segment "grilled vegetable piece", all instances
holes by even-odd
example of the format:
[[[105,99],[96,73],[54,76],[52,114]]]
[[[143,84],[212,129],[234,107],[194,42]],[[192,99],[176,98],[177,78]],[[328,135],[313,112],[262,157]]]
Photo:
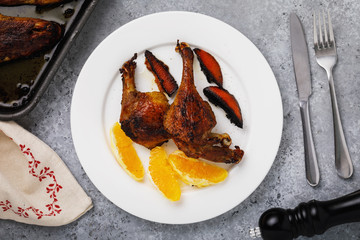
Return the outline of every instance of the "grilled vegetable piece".
[[[147,66],[148,70],[152,72],[154,74],[155,78],[155,82],[157,83],[158,87],[161,92],[166,92],[168,96],[170,96],[176,92],[178,88],[178,86],[175,80],[169,71],[169,67],[163,62],[155,57],[150,51],[146,50],[145,53],[145,65]]]
[[[10,61],[21,58],[27,58],[39,52],[47,50],[53,47],[60,39],[62,37],[63,31],[62,27],[57,23],[35,18],[5,16],[0,14],[0,63]]]
[[[19,5],[34,5],[43,6],[48,5],[55,4],[63,2],[66,2],[63,0],[0,0],[0,5],[14,6]]]
[[[195,47],[194,51],[200,63],[201,69],[205,75],[209,83],[213,83],[212,82],[216,84],[220,87],[222,87],[223,83],[223,78],[220,66],[216,59],[209,53],[201,49]]]
[[[243,121],[240,107],[235,97],[226,90],[222,88],[215,86],[211,86],[204,88],[204,90],[203,91],[205,95],[209,100],[209,101],[217,106],[219,106],[227,113],[226,115],[230,120],[233,123],[237,126],[241,128],[243,127]]]

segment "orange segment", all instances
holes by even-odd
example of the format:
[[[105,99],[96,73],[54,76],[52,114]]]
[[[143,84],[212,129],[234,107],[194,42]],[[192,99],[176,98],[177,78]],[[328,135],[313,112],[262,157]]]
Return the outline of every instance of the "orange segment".
[[[185,183],[199,187],[203,187],[221,182],[221,181],[225,180],[229,173],[224,169],[220,167],[206,163],[197,159],[187,157],[182,151],[178,150],[170,154],[168,161],[171,166],[172,166],[175,171],[179,174],[181,178]]]
[[[143,179],[145,173],[144,168],[141,161],[138,156],[135,149],[132,144],[132,140],[128,137],[126,135],[117,121],[111,129],[110,133],[111,143],[111,148],[115,156],[117,161],[122,168],[134,179],[139,181]]]
[[[167,160],[167,155],[163,147],[156,147],[151,150],[150,154],[149,171],[153,184],[162,192],[165,197],[172,201],[178,201],[181,195],[181,191],[179,183],[176,177],[176,173],[172,169]]]

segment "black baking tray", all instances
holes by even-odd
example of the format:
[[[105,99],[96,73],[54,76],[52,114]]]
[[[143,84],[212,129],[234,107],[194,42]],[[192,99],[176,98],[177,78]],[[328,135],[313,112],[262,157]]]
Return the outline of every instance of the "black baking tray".
[[[10,106],[0,106],[0,120],[13,120],[24,116],[30,112],[36,105],[40,101],[41,97],[46,90],[50,82],[56,73],[72,43],[90,15],[99,0],[76,0],[72,1],[69,1],[65,4],[74,4],[74,14],[63,22],[65,29],[64,36],[54,48],[44,55],[47,59],[38,72],[35,80],[32,86],[25,103],[18,106],[8,107]],[[6,7],[0,6],[0,13],[4,15],[12,16],[31,17],[40,18],[48,20],[52,20],[51,12],[56,12],[55,8],[64,8],[64,3],[63,5],[53,6],[49,8],[41,9],[34,6],[22,6]]]

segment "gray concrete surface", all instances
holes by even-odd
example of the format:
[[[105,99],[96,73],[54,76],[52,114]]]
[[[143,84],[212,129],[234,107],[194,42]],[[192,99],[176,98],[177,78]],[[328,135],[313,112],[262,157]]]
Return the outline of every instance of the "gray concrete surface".
[[[76,222],[60,227],[41,227],[22,224],[11,221],[0,221],[0,239],[194,239],[249,239],[248,232],[249,228],[257,225],[258,217],[268,208],[277,207],[294,208],[299,202],[313,199],[324,200],[335,198],[359,189],[360,153],[360,93],[359,69],[360,46],[360,1],[308,1],[304,0],[280,1],[247,0],[243,1],[219,1],[215,0],[203,1],[166,0],[146,1],[121,1],[101,0],[69,52],[39,104],[29,115],[18,120],[20,124],[51,146],[65,162],[80,184],[93,200],[94,208]],[[74,86],[82,66],[94,48],[109,34],[129,21],[148,14],[171,10],[180,10],[198,12],[217,18],[233,26],[250,39],[260,50],[268,61],[275,74],[282,95],[284,123],[283,133],[279,151],[272,167],[265,179],[254,193],[240,205],[218,217],[204,222],[186,225],[167,225],[150,222],[133,216],[111,203],[97,190],[85,173],[75,153],[70,130],[70,107]],[[351,180],[343,180],[337,176],[334,166],[334,155],[331,107],[328,84],[324,71],[316,64],[313,51],[309,45],[313,83],[313,94],[311,98],[311,108],[314,138],[321,172],[321,181],[318,187],[312,188],[306,183],[304,173],[304,155],[301,122],[291,56],[289,34],[289,13],[295,11],[303,22],[308,42],[312,42],[312,12],[319,9],[330,9],[336,36],[339,60],[334,72],[335,84],[345,133],[354,165],[355,172]],[[360,230],[359,223],[353,223],[332,228],[324,234],[312,239],[360,239]]]

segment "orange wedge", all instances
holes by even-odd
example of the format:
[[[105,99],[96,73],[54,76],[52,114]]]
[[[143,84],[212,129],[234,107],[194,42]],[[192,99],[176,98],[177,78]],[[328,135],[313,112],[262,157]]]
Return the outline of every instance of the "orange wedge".
[[[220,167],[206,163],[200,160],[192,158],[186,156],[184,152],[178,150],[169,155],[168,161],[169,163],[178,174],[185,183],[199,187],[203,187],[218,183],[226,179],[228,172],[224,169]]]
[[[111,148],[114,154],[119,165],[124,169],[126,173],[136,180],[140,182],[143,178],[145,173],[144,168],[141,161],[138,156],[135,149],[132,144],[132,140],[128,137],[126,135],[117,121],[111,129],[110,133],[111,143]]]
[[[149,172],[153,183],[157,188],[168,199],[172,201],[178,201],[181,195],[181,191],[179,183],[176,177],[176,173],[172,169],[167,160],[167,155],[163,147],[156,147],[151,150],[150,155],[149,168]]]

